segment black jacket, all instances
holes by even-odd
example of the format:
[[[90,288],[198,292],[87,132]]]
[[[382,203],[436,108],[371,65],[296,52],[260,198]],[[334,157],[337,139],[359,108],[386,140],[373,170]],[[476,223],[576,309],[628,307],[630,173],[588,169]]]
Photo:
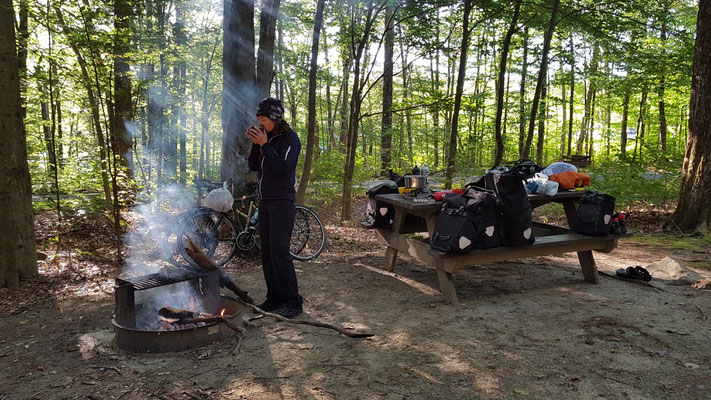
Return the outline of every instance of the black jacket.
[[[283,133],[269,136],[268,142],[261,146],[253,143],[248,160],[250,170],[258,172],[259,184],[258,188],[260,200],[288,200],[295,201],[295,172],[301,147],[299,136],[292,130]]]

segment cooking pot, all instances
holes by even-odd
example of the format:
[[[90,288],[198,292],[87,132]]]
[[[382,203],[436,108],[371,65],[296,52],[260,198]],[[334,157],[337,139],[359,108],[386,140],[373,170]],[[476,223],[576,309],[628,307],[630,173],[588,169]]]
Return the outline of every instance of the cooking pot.
[[[423,175],[404,175],[404,181],[405,187],[409,189],[416,189],[420,190],[424,189],[427,185],[427,176]]]

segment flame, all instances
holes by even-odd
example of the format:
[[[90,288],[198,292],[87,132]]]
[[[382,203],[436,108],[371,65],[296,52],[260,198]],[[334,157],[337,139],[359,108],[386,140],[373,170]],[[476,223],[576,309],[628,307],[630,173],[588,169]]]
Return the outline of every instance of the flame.
[[[195,300],[193,296],[190,296],[190,306],[189,310],[191,311],[195,311]]]
[[[220,313],[220,316],[224,316],[226,311],[226,310],[227,309],[223,308]]]

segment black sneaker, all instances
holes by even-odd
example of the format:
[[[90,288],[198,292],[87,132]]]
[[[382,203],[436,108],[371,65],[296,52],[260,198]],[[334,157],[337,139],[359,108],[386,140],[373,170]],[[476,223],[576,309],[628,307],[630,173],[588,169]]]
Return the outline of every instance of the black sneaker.
[[[274,311],[274,313],[288,319],[291,319],[297,316],[302,313],[302,307],[286,306],[284,307]]]
[[[282,305],[275,302],[268,299],[262,303],[255,306],[267,312],[271,312],[279,309],[283,306],[280,306]]]

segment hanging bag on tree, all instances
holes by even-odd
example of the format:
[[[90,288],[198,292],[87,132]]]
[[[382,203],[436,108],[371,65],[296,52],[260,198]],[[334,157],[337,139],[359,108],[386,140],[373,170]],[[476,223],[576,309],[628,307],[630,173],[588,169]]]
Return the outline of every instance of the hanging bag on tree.
[[[610,232],[610,228],[613,217],[615,204],[615,198],[608,194],[590,190],[586,190],[579,202],[577,213],[577,217],[573,228],[575,232],[586,235],[595,236],[607,236]]]

